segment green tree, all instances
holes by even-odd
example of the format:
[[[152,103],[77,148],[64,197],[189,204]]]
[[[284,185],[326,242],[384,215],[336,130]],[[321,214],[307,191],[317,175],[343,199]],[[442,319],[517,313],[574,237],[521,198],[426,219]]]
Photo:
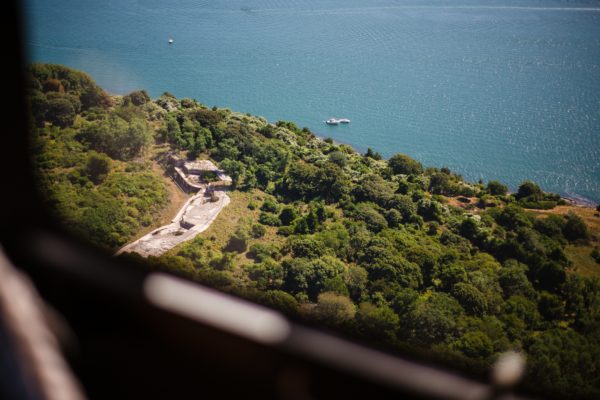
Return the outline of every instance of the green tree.
[[[267,290],[260,295],[258,299],[259,302],[264,305],[278,310],[288,315],[296,315],[298,307],[298,303],[296,299],[290,294],[280,290]]]
[[[538,307],[541,315],[547,320],[558,320],[562,318],[564,313],[564,303],[561,298],[554,294],[550,293],[546,291],[542,291],[539,296]]]
[[[330,153],[328,157],[329,161],[339,166],[340,167],[345,167],[347,164],[347,158],[345,154],[343,152],[339,151],[335,151],[331,153]]]
[[[46,96],[47,101],[50,101],[60,99],[68,100],[71,104],[75,113],[78,114],[81,110],[81,103],[78,97],[74,95],[66,93],[50,92],[46,94]]]
[[[434,273],[434,281],[442,290],[450,291],[454,285],[467,280],[467,274],[466,270],[463,265],[456,263],[446,264],[438,264]]]
[[[325,279],[323,290],[327,292],[331,292],[340,295],[345,296],[349,296],[349,291],[344,281],[341,276],[342,275],[338,275],[331,278]]]
[[[413,175],[422,174],[423,170],[421,163],[404,154],[396,154],[388,160],[388,164],[391,170],[395,174],[404,174],[408,175],[413,174]]]
[[[93,183],[97,184],[101,183],[106,177],[110,171],[111,167],[112,161],[109,157],[104,154],[91,151],[88,155],[84,169],[85,173]]]
[[[451,342],[458,334],[457,320],[464,312],[458,301],[448,294],[439,292],[432,292],[420,297],[417,301],[414,309],[409,318],[414,334],[414,340],[424,344],[429,344],[445,342]]]
[[[253,224],[251,230],[251,234],[253,238],[260,238],[264,236],[266,232],[266,228],[262,225],[258,224]]]
[[[248,277],[256,283],[257,288],[264,290],[281,288],[283,284],[285,275],[284,269],[280,263],[276,262],[268,255],[261,257],[255,255],[259,252],[258,251],[254,244],[251,249],[251,251],[254,255],[255,258],[261,259],[261,263],[252,265],[248,267]]]
[[[369,147],[367,150],[366,154],[365,152],[365,157],[370,158],[374,160],[382,160],[382,155],[377,152],[373,151],[374,150]]]
[[[382,306],[377,306],[368,302],[364,302],[360,304],[356,317],[360,332],[371,340],[377,339],[392,340],[396,339],[396,334],[400,327],[399,326],[400,319],[399,318],[390,307],[384,305]]]
[[[116,115],[112,115],[106,120],[101,120],[92,122],[81,129],[79,136],[84,143],[90,148],[107,154],[113,158],[125,160],[130,159],[136,156],[150,143],[151,137],[148,127],[145,121],[136,118],[128,122]]]
[[[471,331],[473,332],[468,332],[463,335],[456,341],[451,346],[469,357],[476,358],[489,358],[493,353],[494,348],[493,343],[489,337],[484,332],[478,331]]]
[[[311,310],[311,318],[319,323],[332,326],[340,326],[346,324],[350,321],[353,320],[356,313],[356,307],[348,297],[331,292],[324,292],[319,294],[316,306]]]
[[[320,241],[313,237],[309,236],[300,237],[295,237],[290,240],[288,245],[294,257],[317,258],[321,256],[325,253],[325,249],[323,245]]]
[[[506,298],[516,295],[520,295],[532,300],[535,296],[535,291],[527,276],[528,269],[526,265],[520,263],[515,260],[508,260],[504,263],[504,267],[499,272],[498,281],[501,286]]]
[[[66,128],[72,126],[75,120],[76,115],[76,111],[73,105],[70,101],[65,98],[55,98],[47,101],[46,120],[57,126],[61,128]]]
[[[460,303],[468,314],[476,316],[483,316],[487,311],[488,307],[486,299],[483,293],[482,293],[474,286],[468,283],[458,282],[452,289],[452,294]]]
[[[138,90],[140,91],[135,91],[128,94],[123,97],[123,100],[125,104],[132,104],[136,106],[141,106],[149,102],[150,101],[150,97],[146,91],[144,90]]]
[[[36,127],[43,127],[46,119],[46,114],[48,110],[48,102],[46,96],[41,92],[37,91],[33,94],[28,96],[29,109],[34,123]]]
[[[392,208],[400,212],[401,215],[404,222],[408,221],[417,213],[417,208],[415,204],[409,196],[396,194],[392,196],[388,202],[388,207]]]
[[[363,268],[359,266],[354,265],[350,265],[344,277],[344,281],[349,291],[351,298],[355,300],[359,300],[366,289],[368,282],[368,275],[367,271]]]
[[[338,276],[344,272],[344,264],[340,261],[331,257],[325,256],[317,259],[296,258],[283,261],[282,265],[285,272],[284,289],[289,292],[294,294],[301,293],[306,293],[311,301],[315,301],[317,297],[323,290],[328,279]]]
[[[505,313],[509,314],[513,314],[525,322],[526,326],[531,329],[535,329],[539,324],[541,320],[541,317],[538,311],[537,305],[532,301],[522,296],[517,295],[509,297],[505,304]]]
[[[279,210],[279,205],[273,199],[267,198],[263,203],[260,209],[263,211],[273,213],[277,213]]]
[[[274,245],[267,243],[259,243],[261,242],[251,245],[248,255],[258,261],[262,262],[269,258],[278,259],[281,255],[278,248]]]
[[[502,196],[507,194],[508,188],[507,186],[497,181],[493,180],[487,184],[486,190],[489,194],[494,195],[500,195]]]
[[[166,136],[169,141],[170,142],[179,146],[179,147],[183,147],[184,143],[180,126],[176,119],[170,115],[165,119],[166,127]]]
[[[514,195],[517,200],[528,198],[532,200],[540,200],[543,196],[543,192],[539,186],[534,183],[530,181],[525,181],[520,185],[516,194]]]
[[[514,230],[520,227],[528,227],[532,226],[532,222],[521,207],[515,204],[509,204],[505,207],[498,213],[495,216],[496,221],[501,225],[511,230]]]
[[[452,195],[456,194],[457,190],[456,186],[452,177],[449,173],[441,172],[435,172],[430,178],[429,190],[435,194]]]
[[[394,195],[394,190],[392,186],[379,175],[371,174],[363,177],[358,183],[353,190],[353,194],[357,202],[373,202],[384,208],[390,201]]]
[[[443,218],[443,211],[442,207],[440,203],[434,200],[424,198],[420,200],[417,204],[417,213],[421,216],[427,221],[435,221],[442,222]]]
[[[378,232],[387,227],[387,220],[377,211],[377,206],[372,203],[367,203],[363,202],[357,204],[352,212],[352,216],[358,220],[364,221],[369,230],[374,232]]]
[[[563,233],[566,238],[571,241],[582,240],[586,240],[589,238],[589,234],[587,226],[581,217],[580,217],[571,211],[565,216],[566,222],[563,229]]]
[[[385,217],[388,223],[388,227],[396,228],[401,225],[403,219],[402,215],[398,210],[394,209],[390,209],[385,212]]]
[[[238,186],[240,182],[240,180],[243,175],[245,171],[245,167],[242,162],[230,159],[225,159],[220,162],[220,165],[224,172],[232,178],[232,185],[234,188]]]

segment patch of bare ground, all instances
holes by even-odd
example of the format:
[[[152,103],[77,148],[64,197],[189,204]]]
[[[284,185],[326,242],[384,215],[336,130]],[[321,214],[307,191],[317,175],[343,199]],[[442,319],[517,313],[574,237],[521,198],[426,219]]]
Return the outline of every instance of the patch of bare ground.
[[[478,201],[479,203],[479,198],[475,197],[464,197],[458,196],[460,197],[446,197],[447,203],[449,205],[458,208],[474,211],[481,210],[477,207]]]

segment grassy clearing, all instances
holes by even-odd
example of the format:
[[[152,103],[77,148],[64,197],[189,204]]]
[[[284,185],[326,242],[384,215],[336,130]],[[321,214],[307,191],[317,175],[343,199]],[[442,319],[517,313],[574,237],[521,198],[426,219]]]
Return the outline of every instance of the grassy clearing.
[[[527,210],[537,214],[544,215],[548,215],[552,214],[559,215],[565,215],[571,211],[581,217],[589,228],[594,240],[600,240],[600,215],[593,207],[574,206],[568,205],[566,206],[558,206],[551,210]]]
[[[593,250],[600,247],[600,215],[595,209],[590,207],[574,206],[569,205],[567,206],[558,206],[551,210],[528,210],[541,216],[553,214],[556,215],[565,215],[570,212],[572,212],[581,217],[588,227],[591,238],[589,244],[583,245],[569,245],[565,247],[565,252],[567,256],[572,263],[573,267],[571,271],[582,275],[600,277],[600,265],[590,255]]]
[[[600,277],[600,265],[592,258],[590,254],[594,248],[593,246],[582,246],[570,245],[565,247],[565,252],[570,261],[573,263],[573,267],[572,271],[587,276]]]
[[[202,245],[205,250],[215,252],[222,251],[227,245],[230,239],[242,221],[248,221],[252,224],[258,224],[258,219],[260,212],[260,208],[265,198],[269,196],[260,190],[253,190],[249,192],[233,191],[228,192],[231,202],[220,213],[208,229],[198,235],[191,243],[195,241],[203,241]],[[280,244],[284,242],[285,238],[277,234],[277,228],[273,227],[265,226],[266,232],[262,238],[257,239],[251,238],[248,242],[248,250],[254,243],[267,243]],[[234,265],[238,266],[255,262],[247,256],[247,251],[235,255]],[[169,254],[175,255],[186,244],[182,244],[169,251]],[[253,210],[249,208],[250,203],[254,203],[255,207]]]

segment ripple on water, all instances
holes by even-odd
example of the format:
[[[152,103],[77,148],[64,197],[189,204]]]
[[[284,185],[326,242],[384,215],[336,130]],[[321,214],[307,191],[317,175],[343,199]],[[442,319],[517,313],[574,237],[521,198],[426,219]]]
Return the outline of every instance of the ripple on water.
[[[62,63],[86,70],[112,92],[124,92],[145,87],[155,96],[165,91],[205,102],[263,115],[271,119],[289,119],[316,132],[356,146],[361,151],[370,146],[388,156],[396,151],[408,153],[429,165],[447,165],[471,179],[501,179],[515,188],[524,178],[537,180],[548,190],[580,195],[600,201],[600,8],[572,9],[566,1],[548,0],[541,9],[537,3],[526,0],[517,7],[506,7],[507,1],[488,1],[466,7],[440,0],[410,5],[390,0],[377,0],[367,3],[357,0],[254,0],[81,2],[76,4],[54,0],[29,0],[27,10],[33,21],[28,47],[34,60]],[[348,127],[328,128],[321,121],[330,116],[344,116],[354,120]],[[175,44],[169,47],[164,40],[174,36]]]

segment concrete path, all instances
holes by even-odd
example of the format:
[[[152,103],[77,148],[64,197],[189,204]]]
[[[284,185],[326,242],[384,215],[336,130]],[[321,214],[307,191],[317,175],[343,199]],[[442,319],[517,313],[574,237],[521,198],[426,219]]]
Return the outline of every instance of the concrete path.
[[[206,188],[199,190],[199,193],[189,199],[174,218],[170,224],[158,228],[139,239],[125,246],[118,251],[116,255],[123,253],[132,252],[138,253],[144,257],[160,255],[181,243],[192,239],[197,235],[207,229],[216,218],[220,212],[231,200],[224,190],[213,190],[218,201],[212,202],[211,197],[206,195]]]

